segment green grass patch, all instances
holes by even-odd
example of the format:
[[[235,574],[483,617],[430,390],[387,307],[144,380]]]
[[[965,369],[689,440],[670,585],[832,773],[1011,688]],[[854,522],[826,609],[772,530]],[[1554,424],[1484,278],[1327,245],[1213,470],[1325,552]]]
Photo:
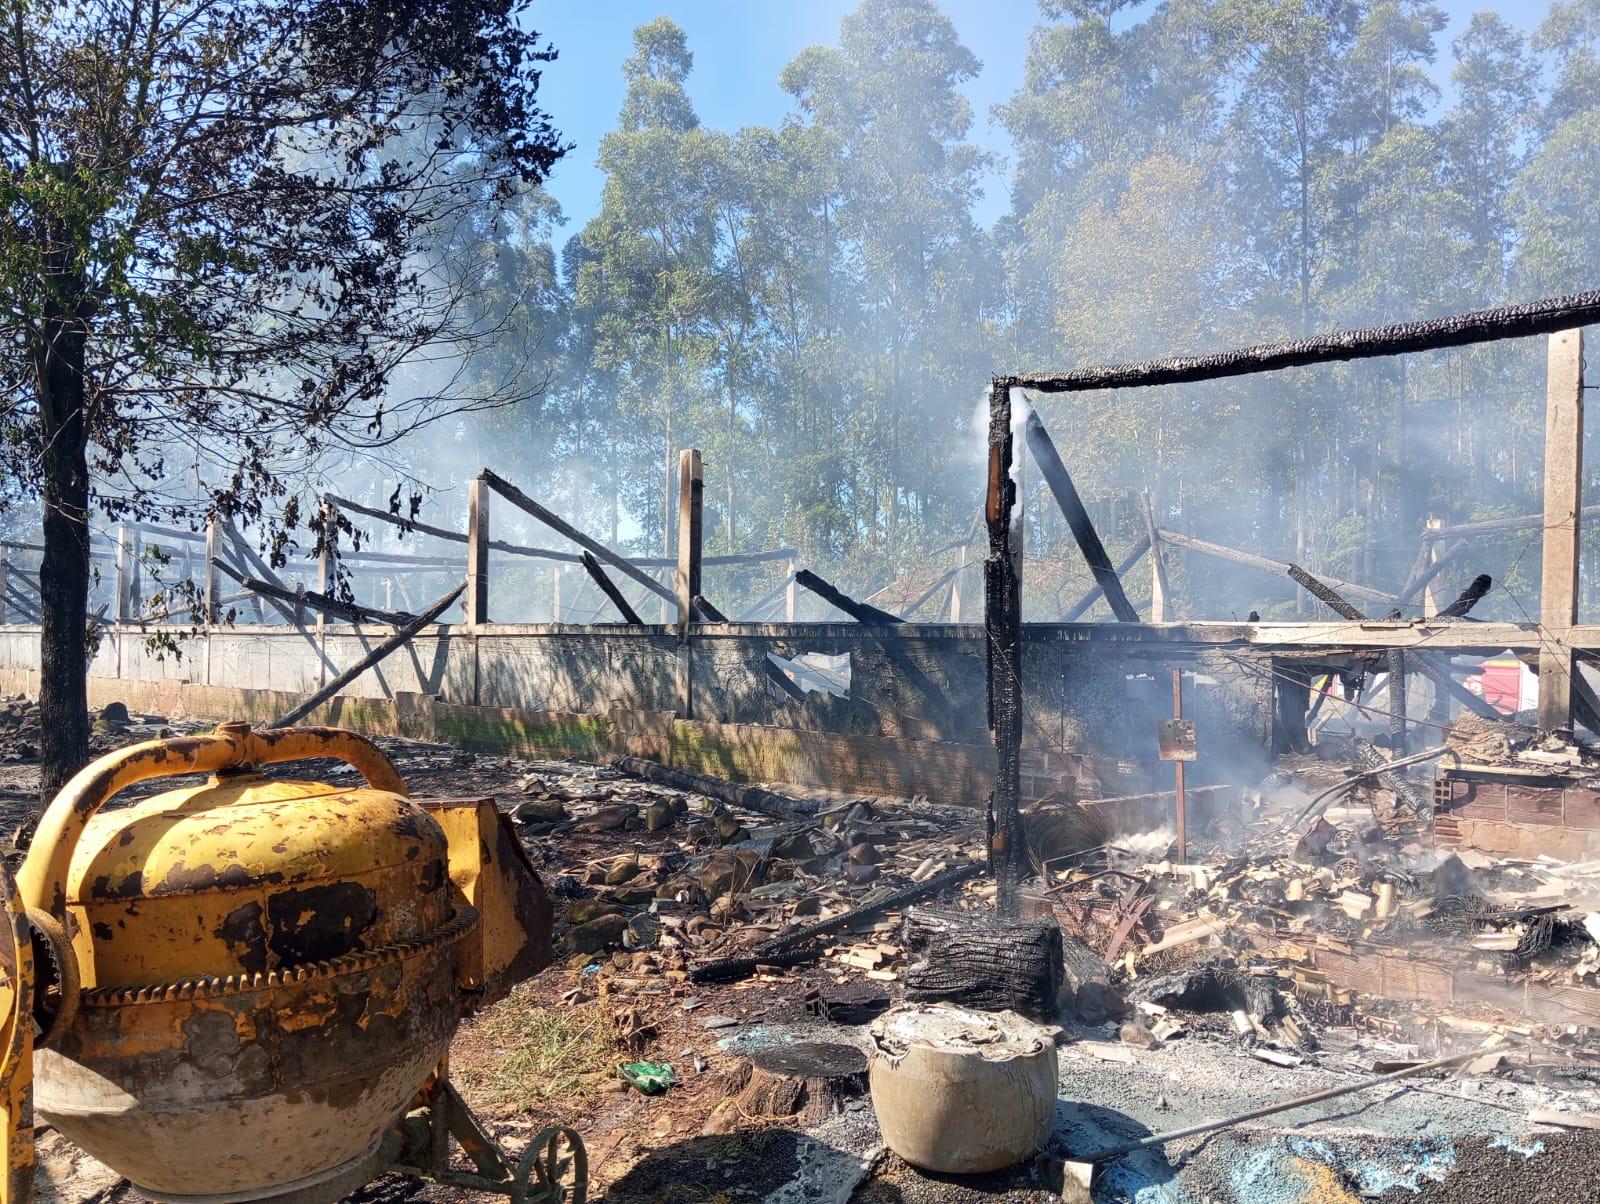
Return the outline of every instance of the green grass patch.
[[[470,1104],[498,1114],[556,1109],[565,1112],[583,1103],[616,1075],[616,1064],[622,1058],[611,1016],[601,1004],[548,1007],[534,999],[526,983],[474,1021],[459,1036],[452,1056],[451,1075]]]

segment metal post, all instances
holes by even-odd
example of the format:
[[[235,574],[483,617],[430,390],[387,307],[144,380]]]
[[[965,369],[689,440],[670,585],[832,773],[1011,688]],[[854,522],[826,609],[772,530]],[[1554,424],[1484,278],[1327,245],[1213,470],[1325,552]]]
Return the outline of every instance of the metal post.
[[[989,468],[985,514],[991,552],[985,565],[985,610],[989,719],[997,752],[996,773],[989,820],[989,856],[997,887],[997,908],[1002,916],[1015,917],[1018,912],[1018,890],[1027,870],[1027,855],[1019,811],[1020,781],[1020,748],[1023,722],[1021,623],[1021,567],[1018,534],[1021,500],[1013,470],[1018,450],[1013,437],[1010,389],[999,383],[991,385],[989,401]]]
[[[1548,342],[1543,547],[1540,628],[1538,726],[1542,729],[1572,729],[1572,677],[1577,670],[1568,637],[1577,617],[1583,428],[1583,343],[1580,329],[1550,334]]]
[[[1179,864],[1187,863],[1185,763],[1181,758],[1174,761],[1175,771],[1175,818]],[[1182,669],[1175,666],[1172,671],[1173,703],[1173,719],[1183,719],[1182,696]]]
[[[469,482],[468,553],[466,601],[466,623],[470,631],[485,625],[489,622],[489,560],[490,524],[489,505],[490,491],[488,483],[480,478]]]

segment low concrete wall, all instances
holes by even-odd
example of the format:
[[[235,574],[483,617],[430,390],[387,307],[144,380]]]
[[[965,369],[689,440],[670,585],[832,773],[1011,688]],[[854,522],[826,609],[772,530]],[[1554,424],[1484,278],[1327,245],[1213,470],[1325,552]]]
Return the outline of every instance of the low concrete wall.
[[[444,740],[487,752],[601,757],[627,752],[734,778],[790,782],[885,794],[920,794],[945,802],[982,803],[992,774],[983,630],[969,625],[818,625],[703,625],[684,643],[672,626],[499,625],[474,631],[445,625],[429,630],[348,685],[319,718],[368,731]],[[1026,798],[1061,789],[1078,798],[1158,790],[1171,779],[1155,762],[1154,722],[1171,711],[1170,681],[1163,666],[1186,654],[1210,684],[1195,693],[1201,752],[1193,784],[1234,779],[1236,757],[1267,746],[1272,715],[1270,673],[1240,671],[1237,654],[1178,649],[1168,641],[1139,641],[1137,628],[1109,633],[1080,625],[1027,628],[1024,654]],[[232,627],[194,634],[166,633],[177,646],[158,649],[137,627],[108,629],[89,666],[92,698],[174,716],[270,721],[366,653],[389,631],[329,624],[320,634],[279,627]],[[812,652],[850,658],[849,698],[811,692],[798,701],[776,685],[765,666],[769,652],[789,659]],[[39,666],[37,627],[0,626],[0,680],[13,689],[31,688]]]

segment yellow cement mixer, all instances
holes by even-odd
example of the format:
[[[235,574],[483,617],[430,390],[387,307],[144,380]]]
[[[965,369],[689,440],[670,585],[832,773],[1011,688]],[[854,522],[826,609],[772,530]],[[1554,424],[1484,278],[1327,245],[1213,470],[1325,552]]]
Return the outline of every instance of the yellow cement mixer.
[[[489,800],[412,801],[394,767],[374,744],[345,730],[307,728],[257,731],[227,723],[211,734],[138,744],[105,756],[78,774],[46,809],[15,883],[0,869],[6,923],[0,923],[0,1103],[5,1109],[8,1172],[0,1186],[0,1204],[24,1204],[32,1194],[34,1112],[153,1200],[331,1202],[390,1171],[508,1197],[520,1204],[582,1204],[586,1189],[585,1150],[571,1129],[547,1128],[514,1161],[500,1152],[448,1081],[446,1051],[461,1018],[550,962],[550,905],[519,841]],[[366,779],[361,788],[263,777],[260,766],[311,758],[338,758]],[[210,780],[102,812],[118,792],[147,779],[202,773]],[[451,1138],[468,1166],[453,1166]]]

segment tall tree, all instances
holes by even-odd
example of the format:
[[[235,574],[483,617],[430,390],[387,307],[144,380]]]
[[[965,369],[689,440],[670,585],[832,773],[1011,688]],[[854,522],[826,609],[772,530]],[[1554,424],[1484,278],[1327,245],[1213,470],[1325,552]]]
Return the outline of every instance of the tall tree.
[[[828,135],[839,156],[839,201],[834,210],[841,250],[859,299],[849,402],[854,409],[852,438],[862,473],[853,496],[869,553],[893,558],[913,549],[907,536],[950,513],[953,460],[951,441],[926,438],[927,430],[959,430],[980,391],[986,357],[981,319],[996,297],[999,275],[985,263],[985,243],[971,216],[987,156],[968,140],[973,113],[959,87],[981,67],[933,0],[866,0],[842,20],[838,47],[809,47],[784,69],[782,84],[796,98],[807,126]]]
[[[85,635],[91,507],[140,516],[173,504],[168,456],[187,447],[200,480],[180,507],[192,522],[210,512],[260,517],[277,502],[288,526],[300,516],[279,469],[304,467],[329,447],[366,455],[447,408],[439,398],[395,399],[384,390],[398,363],[452,335],[455,299],[425,258],[432,234],[461,207],[492,202],[546,173],[563,148],[535,101],[540,65],[553,56],[522,23],[519,0],[417,0],[329,5],[303,0],[89,0],[71,5],[15,0],[0,48],[0,340],[5,345],[6,465],[40,493],[44,512],[42,671],[43,788],[47,796],[82,762],[86,749]]]
[[[634,53],[624,66],[627,89],[616,130],[602,138],[598,162],[606,174],[601,210],[581,234],[587,254],[577,273],[577,304],[596,321],[594,362],[612,371],[622,411],[644,420],[632,430],[632,471],[619,483],[634,515],[663,548],[671,541],[674,460],[687,410],[704,397],[707,370],[715,349],[708,318],[715,288],[716,212],[708,185],[716,139],[701,127],[685,87],[694,63],[683,29],[663,16],[634,30]]]

